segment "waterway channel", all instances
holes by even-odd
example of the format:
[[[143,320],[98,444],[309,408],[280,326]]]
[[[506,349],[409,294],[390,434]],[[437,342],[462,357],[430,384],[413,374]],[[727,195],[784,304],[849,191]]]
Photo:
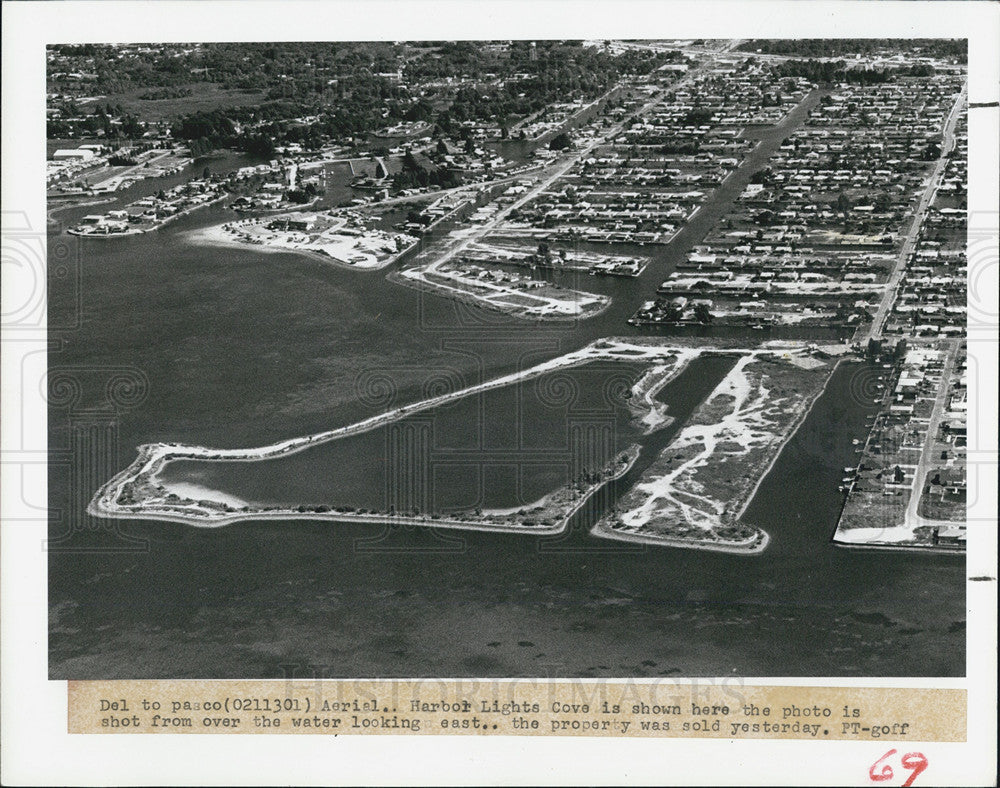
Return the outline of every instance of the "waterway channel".
[[[793,119],[756,149],[670,247],[656,250],[646,273],[634,280],[583,277],[583,285],[615,295],[613,306],[590,321],[527,323],[393,284],[384,272],[349,271],[296,255],[194,245],[187,232],[234,216],[224,205],[208,207],[148,235],[111,239],[76,239],[61,232],[75,212],[67,211],[49,231],[50,414],[49,675],[53,678],[356,676],[952,676],[964,674],[964,560],[959,556],[872,553],[837,549],[829,543],[842,500],[837,488],[842,467],[853,463],[852,438],[864,438],[870,406],[856,395],[858,364],[843,364],[764,482],[745,516],[772,535],[771,547],[761,556],[738,556],[613,542],[588,535],[594,510],[581,511],[566,535],[550,537],[296,521],[246,523],[209,531],[171,523],[96,520],[83,511],[97,486],[132,461],[141,442],[176,441],[222,447],[253,446],[340,426],[425,396],[427,388],[448,380],[470,385],[570,352],[601,336],[642,334],[624,323],[711,225],[797,121]],[[462,442],[462,430],[484,431],[499,440],[521,425],[548,450],[560,437],[535,428],[503,396],[490,400],[492,413],[455,411],[454,441]],[[693,408],[717,373],[698,367],[660,394],[672,409]],[[492,501],[517,499],[517,472],[494,476]]]

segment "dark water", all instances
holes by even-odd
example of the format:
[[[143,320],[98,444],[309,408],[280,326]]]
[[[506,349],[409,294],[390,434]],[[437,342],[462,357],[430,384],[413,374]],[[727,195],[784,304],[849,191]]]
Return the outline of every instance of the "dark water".
[[[762,556],[748,557],[617,543],[588,536],[594,510],[583,511],[565,535],[548,537],[302,522],[247,523],[210,531],[169,523],[97,520],[83,511],[95,488],[131,461],[140,442],[179,441],[222,447],[252,446],[344,425],[391,407],[535,365],[603,336],[638,334],[624,322],[701,236],[693,232],[661,252],[638,280],[603,280],[618,296],[606,313],[582,323],[529,324],[394,285],[380,272],[347,271],[294,255],[192,246],[184,232],[233,216],[216,205],[146,236],[105,240],[75,239],[49,231],[50,393],[50,674],[53,678],[351,676],[964,675],[964,560],[958,556],[866,553],[836,549],[828,543],[839,513],[841,469],[855,461],[851,439],[866,432],[857,365],[843,365],[762,486],[745,516],[771,533],[772,544]],[[473,488],[492,501],[527,499],[561,472],[628,437],[595,381],[580,386],[595,395],[559,405],[545,429],[544,402],[521,411],[490,397],[454,405],[453,417],[438,417],[441,506],[466,506]],[[698,365],[661,394],[674,412],[693,409],[725,369]],[[563,441],[575,426],[584,437],[575,452]]]
[[[162,190],[167,190],[195,178],[202,177],[207,167],[210,174],[226,175],[242,167],[259,164],[262,160],[237,153],[221,153],[199,158],[175,173],[138,181],[127,187],[106,195],[96,195],[92,197],[78,197],[52,200],[48,206],[53,219],[66,227],[74,226],[84,215],[125,208],[133,202]],[[101,201],[97,204],[72,207],[78,202]]]
[[[485,142],[485,147],[505,158],[519,164],[524,163],[536,149],[549,146],[547,145],[556,135],[565,130],[572,130],[588,122],[604,109],[608,100],[602,99],[593,106],[573,116],[555,128],[541,135],[536,139],[518,139],[516,132],[512,138]],[[620,95],[621,91],[616,90],[608,98],[615,99]]]
[[[597,470],[639,438],[622,394],[642,372],[638,364],[595,362],[579,367],[554,371],[540,377],[472,395],[364,433],[326,443],[286,457],[260,462],[177,461],[168,464],[160,477],[166,481],[191,482],[264,505],[326,504],[399,511],[446,512],[458,509],[515,507],[534,502],[584,470]],[[458,377],[426,387],[426,395],[462,389],[465,382]]]

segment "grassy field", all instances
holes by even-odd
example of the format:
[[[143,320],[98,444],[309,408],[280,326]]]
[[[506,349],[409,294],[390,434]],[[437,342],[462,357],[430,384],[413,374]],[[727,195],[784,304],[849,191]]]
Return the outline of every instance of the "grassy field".
[[[249,105],[257,105],[263,102],[266,95],[264,91],[228,91],[213,83],[200,82],[182,86],[192,91],[190,96],[150,100],[139,98],[148,92],[148,88],[141,88],[126,92],[106,96],[100,103],[116,105],[120,104],[125,112],[137,115],[143,121],[158,121],[169,120],[198,111],[207,111]]]

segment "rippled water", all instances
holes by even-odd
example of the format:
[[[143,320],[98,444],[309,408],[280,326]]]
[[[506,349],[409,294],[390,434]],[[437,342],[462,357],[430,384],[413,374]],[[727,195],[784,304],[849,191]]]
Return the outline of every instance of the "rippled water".
[[[184,232],[232,216],[219,205],[144,237],[80,241],[50,230],[50,277],[50,365],[55,380],[71,378],[50,408],[50,675],[54,678],[348,676],[964,675],[964,560],[957,556],[865,553],[834,548],[829,543],[842,500],[837,485],[871,409],[851,394],[857,365],[843,365],[762,486],[746,515],[773,536],[764,555],[748,557],[615,543],[588,535],[595,509],[581,512],[566,535],[549,537],[303,522],[256,522],[207,531],[169,523],[95,520],[82,511],[97,485],[132,461],[140,442],[179,441],[223,447],[252,446],[350,423],[394,404],[419,401],[433,386],[476,383],[567,353],[601,336],[637,334],[623,322],[654,290],[694,237],[662,251],[639,280],[584,280],[581,284],[617,296],[611,310],[580,324],[526,324],[394,285],[380,272],[347,271],[293,255],[192,246]],[[628,438],[618,407],[584,399],[551,411],[529,385],[530,407],[518,409],[515,394],[500,392],[450,406],[432,418],[437,449],[435,493],[443,505],[465,506],[477,487],[492,502],[526,499],[561,476],[557,444],[572,418],[613,425],[619,439]],[[363,494],[378,496],[379,440],[368,446],[266,477],[247,464],[246,489],[274,496],[343,479],[349,466]],[[693,408],[723,371],[696,366],[661,395],[676,412]],[[468,467],[490,468],[485,487]],[[600,376],[581,388],[597,391]],[[528,462],[538,448],[538,471]]]

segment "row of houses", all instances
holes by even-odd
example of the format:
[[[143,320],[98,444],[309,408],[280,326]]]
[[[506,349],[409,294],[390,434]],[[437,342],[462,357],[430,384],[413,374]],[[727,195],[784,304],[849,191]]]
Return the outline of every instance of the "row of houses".
[[[226,194],[224,186],[219,183],[201,179],[194,180],[140,199],[123,208],[105,213],[85,216],[77,225],[69,230],[70,234],[102,236],[146,231],[182,214],[216,201]]]
[[[927,77],[901,77],[892,82],[874,86],[844,85],[828,100],[811,112],[808,123],[823,126],[838,126],[844,128],[865,128],[878,127],[903,130],[916,135],[940,128],[951,106],[950,101],[961,88],[961,76],[949,73],[938,73]]]
[[[756,122],[775,123],[796,104],[810,87],[804,80],[780,80],[768,64],[744,58],[728,62],[698,77],[687,88],[669,92],[663,101],[641,116],[632,115],[619,135],[579,162],[557,187],[540,195],[519,211],[516,221],[527,226],[555,231],[553,237],[566,234],[592,241],[612,243],[667,243],[733,170],[737,168],[756,143],[742,135],[743,127]],[[647,96],[626,105],[624,115],[649,101]],[[663,75],[663,86],[648,85],[650,94],[669,84],[673,76]],[[776,110],[776,115],[760,113],[765,107]]]
[[[715,239],[738,242],[742,233],[754,228],[786,241],[795,240],[795,230],[805,226],[805,238],[814,245],[875,249],[893,244],[912,211],[931,161],[937,158],[944,121],[961,84],[953,75],[933,76],[877,86],[841,85],[812,110],[807,124],[794,132],[780,147],[766,169],[740,196],[741,209],[731,222],[737,229]],[[863,113],[864,124],[853,122]],[[909,120],[900,122],[901,113]]]
[[[965,206],[967,174],[967,124],[963,118],[956,128],[956,146],[949,156],[942,181],[943,188],[938,189],[919,234],[917,242],[908,259],[886,327],[888,333],[906,336],[964,336],[968,317],[967,258],[967,223]]]

